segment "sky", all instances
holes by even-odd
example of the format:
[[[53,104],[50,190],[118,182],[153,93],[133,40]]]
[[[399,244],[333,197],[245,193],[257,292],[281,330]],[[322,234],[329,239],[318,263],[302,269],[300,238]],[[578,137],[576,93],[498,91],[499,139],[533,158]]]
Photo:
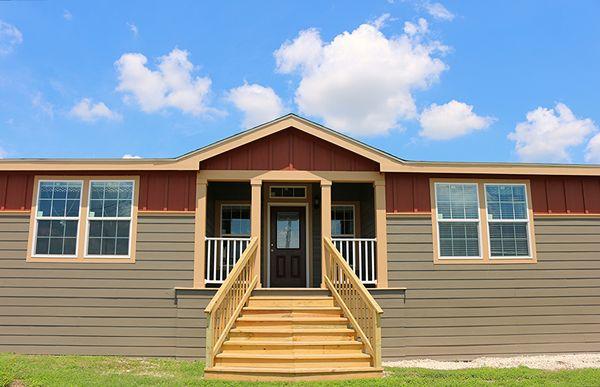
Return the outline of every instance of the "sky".
[[[108,1],[92,2],[28,1],[0,2],[0,158],[75,157],[174,157],[291,112],[344,133],[404,159],[438,161],[600,163],[600,1],[424,1],[420,0],[310,1],[276,1]]]

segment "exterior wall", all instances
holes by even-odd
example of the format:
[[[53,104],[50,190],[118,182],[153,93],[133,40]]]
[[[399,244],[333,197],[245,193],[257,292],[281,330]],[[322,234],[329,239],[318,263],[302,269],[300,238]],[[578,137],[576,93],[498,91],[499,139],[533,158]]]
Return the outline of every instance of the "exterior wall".
[[[35,174],[56,176],[67,175],[95,176],[140,175],[139,198],[139,211],[195,211],[195,197],[196,171],[181,172],[177,171],[157,171],[140,173],[136,172],[117,172],[109,171],[101,173],[95,172],[49,172],[39,173],[22,173],[0,172],[0,211],[31,210],[34,179]]]
[[[176,300],[174,287],[192,287],[193,268],[194,216],[139,216],[136,263],[90,263],[25,263],[29,215],[2,215],[0,221],[0,352],[115,355],[166,357],[200,355],[203,344],[203,313],[189,313],[188,307],[191,302],[184,294],[180,300]],[[207,304],[210,293],[203,297],[197,297],[193,302],[197,305]]]
[[[600,178],[596,177],[564,176],[494,176],[472,175],[434,175],[402,173],[386,173],[386,205],[388,213],[415,213],[431,211],[429,179],[435,177],[475,179],[475,178],[524,179],[531,180],[532,206],[535,214],[553,213],[564,214],[572,213],[585,214],[600,214]]]
[[[379,171],[378,163],[338,146],[315,137],[294,128],[290,128],[260,139],[201,162],[200,170],[297,170],[320,171]]]
[[[383,316],[383,355],[385,359],[426,357],[433,358],[468,359],[484,355],[498,355],[600,351],[600,219],[570,216],[552,218],[535,217],[535,226],[538,257],[538,264],[474,265],[433,265],[432,225],[429,217],[388,215],[388,247],[389,287],[407,287],[406,299],[392,298],[382,300]]]

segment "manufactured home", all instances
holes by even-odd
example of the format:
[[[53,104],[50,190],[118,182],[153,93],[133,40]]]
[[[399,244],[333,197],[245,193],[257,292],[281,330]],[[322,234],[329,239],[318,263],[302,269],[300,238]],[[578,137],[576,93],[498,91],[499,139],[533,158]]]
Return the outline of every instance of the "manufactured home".
[[[241,379],[297,379],[380,376],[383,361],[414,358],[471,359],[479,356],[600,351],[600,166],[488,163],[409,162],[300,117],[288,115],[176,158],[152,159],[0,159],[0,352],[102,355],[207,359],[206,377]]]

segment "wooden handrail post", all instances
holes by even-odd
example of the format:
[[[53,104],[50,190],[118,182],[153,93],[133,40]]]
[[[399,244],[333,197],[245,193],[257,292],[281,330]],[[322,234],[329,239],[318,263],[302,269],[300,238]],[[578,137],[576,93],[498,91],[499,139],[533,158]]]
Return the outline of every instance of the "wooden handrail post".
[[[253,271],[258,277],[258,281],[257,288],[261,288],[262,284],[260,251],[261,252],[260,244],[261,230],[261,218],[262,210],[261,212],[262,181],[252,179],[251,184],[251,236],[257,239],[259,246],[256,253]]]
[[[332,185],[331,181],[325,180],[321,180],[321,232],[323,239],[331,237],[331,195]],[[327,262],[326,261],[326,247],[324,241],[321,247],[322,258],[321,263],[321,288],[325,288],[326,286],[324,279],[327,272],[326,269]]]
[[[214,365],[213,347],[214,343],[213,328],[214,323],[213,320],[213,313],[208,313],[206,317],[206,331],[205,348],[206,354],[205,352],[206,362],[205,367],[208,368]]]

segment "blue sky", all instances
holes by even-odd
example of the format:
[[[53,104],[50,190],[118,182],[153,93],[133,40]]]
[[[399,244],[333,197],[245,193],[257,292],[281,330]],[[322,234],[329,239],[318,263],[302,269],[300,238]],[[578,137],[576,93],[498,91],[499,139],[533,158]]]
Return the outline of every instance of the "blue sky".
[[[278,115],[293,112],[346,133],[400,157],[413,160],[468,161],[518,161],[576,163],[600,163],[600,73],[598,66],[600,55],[600,1],[455,2],[382,0],[365,2],[334,1],[188,2],[68,2],[48,1],[0,2],[0,157],[121,157],[127,154],[144,157],[175,157]]]

